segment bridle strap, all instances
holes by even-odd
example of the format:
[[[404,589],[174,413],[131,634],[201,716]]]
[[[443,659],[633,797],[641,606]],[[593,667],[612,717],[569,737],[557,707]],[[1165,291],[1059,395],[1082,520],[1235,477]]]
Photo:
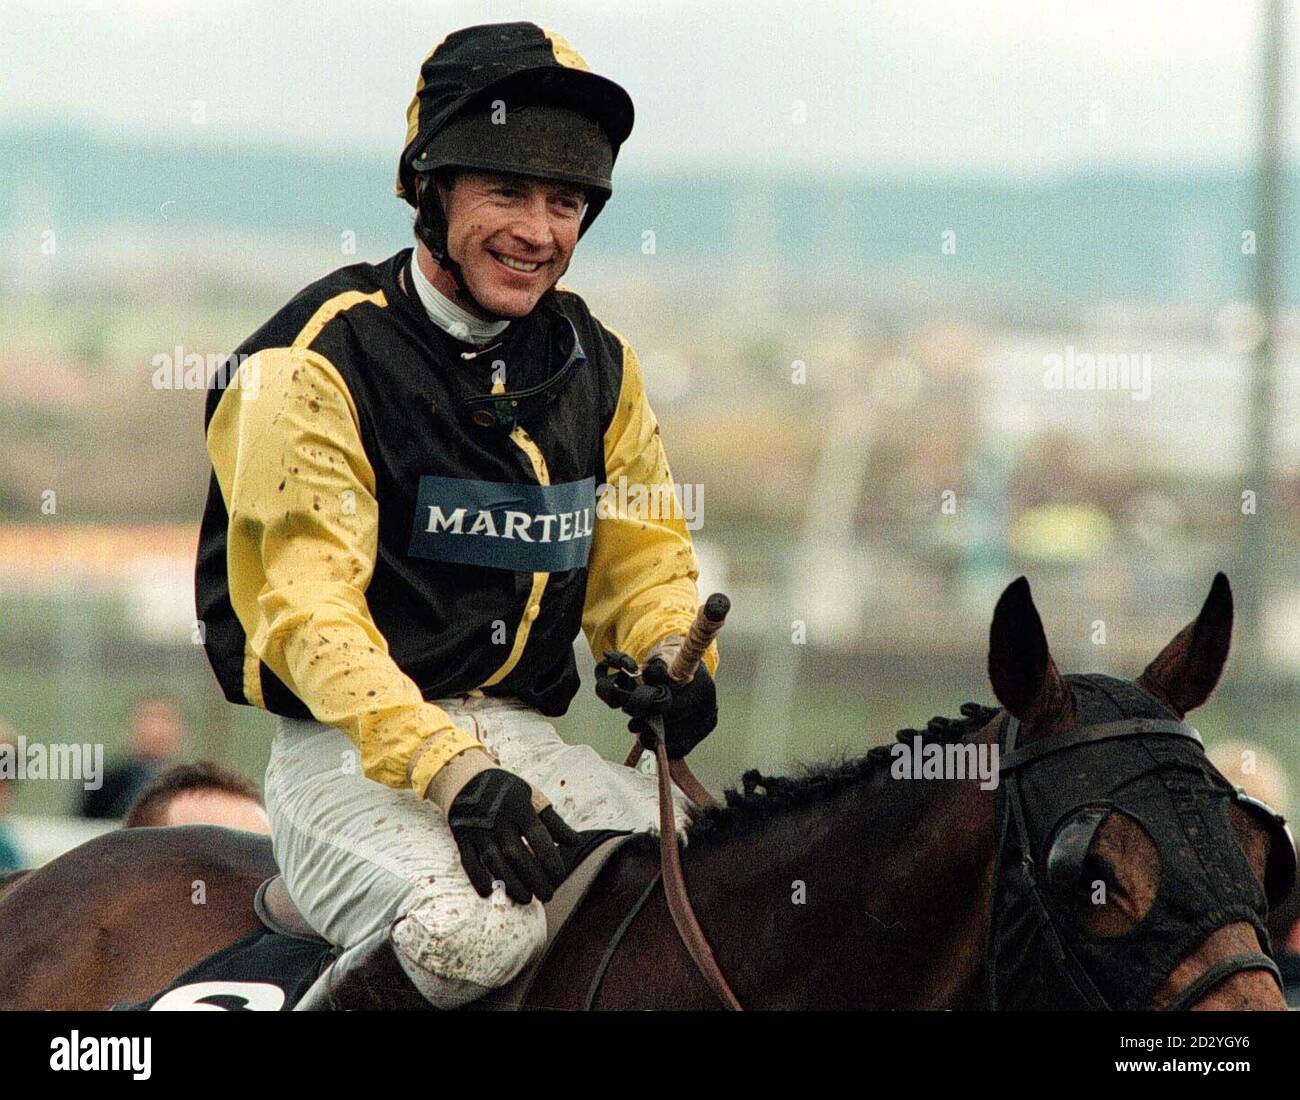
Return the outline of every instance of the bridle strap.
[[[1209,967],[1191,984],[1179,996],[1169,1007],[1169,1011],[1186,1011],[1214,987],[1228,977],[1238,972],[1253,970],[1264,970],[1270,973],[1278,984],[1279,988],[1284,990],[1285,986],[1278,966],[1271,958],[1259,952],[1247,952],[1226,958]]]
[[[1007,736],[1007,750],[1000,759],[999,772],[1007,773],[1048,756],[1084,745],[1102,741],[1154,734],[1158,735],[1181,736],[1203,745],[1199,732],[1188,723],[1170,719],[1125,719],[1079,727],[1066,734],[1045,739],[1020,748],[1015,748],[1015,737],[1021,725],[1020,720],[1010,715]]]
[[[1021,851],[1021,866],[1043,926],[1050,937],[1053,949],[1068,978],[1084,998],[1096,1007],[1110,1011],[1111,1006],[1089,977],[1086,970],[1061,939],[1038,885],[1020,793],[1018,770],[1055,753],[1088,744],[1140,735],[1161,735],[1185,737],[1204,747],[1199,732],[1187,723],[1170,719],[1126,719],[1077,727],[1066,735],[1021,747],[1017,744],[1022,722],[1009,712],[1004,739],[1006,750],[1000,759],[999,772],[1005,773],[1006,797],[1009,815],[1016,828]],[[1231,956],[1210,966],[1168,1007],[1171,1012],[1187,1010],[1227,977],[1240,971],[1265,970],[1272,974],[1280,988],[1285,988],[1279,968],[1273,959],[1260,952],[1248,952]]]
[[[1107,1011],[1112,1010],[1110,1004],[1092,981],[1086,970],[1061,938],[1039,886],[1019,788],[1019,778],[1014,769],[1003,766],[999,768],[1008,772],[1005,781],[1007,803],[1011,820],[1016,829],[1021,855],[1020,869],[1029,890],[1029,896],[1038,912],[1041,926],[1049,938],[1053,952],[1068,979],[1083,999],[1095,1009]],[[1018,718],[1009,714],[1005,740],[1008,750],[1008,760],[1027,750],[1017,750],[1016,745],[1021,724]]]

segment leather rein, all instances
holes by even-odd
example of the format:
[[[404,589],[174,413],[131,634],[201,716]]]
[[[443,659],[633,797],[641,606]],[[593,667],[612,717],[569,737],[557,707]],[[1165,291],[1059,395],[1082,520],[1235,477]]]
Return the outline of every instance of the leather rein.
[[[674,783],[697,805],[705,807],[720,805],[692,773],[684,759],[669,761],[661,716],[649,720],[654,731],[660,818],[660,872],[649,884],[609,945],[588,993],[587,1005],[590,1009],[615,949],[662,877],[666,901],[679,937],[706,983],[728,1010],[744,1010],[723,974],[693,910],[683,873],[677,836],[672,787]],[[1017,773],[1043,757],[1087,743],[1152,734],[1186,737],[1200,744],[1200,734],[1187,723],[1139,718],[1095,724],[1075,730],[1066,738],[1036,745],[1017,745],[1020,722],[1009,715],[1010,725],[1000,769],[1010,788],[1012,815],[1019,827],[1024,828]],[[730,603],[722,594],[715,594],[700,608],[685,641],[669,667],[668,676],[676,684],[690,681],[714,635],[722,628]],[[1171,1009],[1188,1009],[1209,989],[1230,974],[1249,969],[1266,969],[1282,984],[1276,964],[1266,954],[1251,952],[1219,961],[1182,992]],[[644,752],[639,736],[624,763],[634,768]]]
[[[691,772],[684,759],[668,761],[662,717],[655,717],[649,721],[655,733],[660,826],[660,862],[666,902],[679,936],[705,982],[729,1010],[741,1011],[742,1007],[725,978],[694,912],[684,878],[677,836],[672,785],[676,784],[691,801],[703,807],[720,805]],[[729,601],[722,594],[713,594],[699,610],[686,638],[668,670],[668,677],[675,683],[685,683],[691,680],[711,640],[722,626],[729,608]],[[644,750],[639,737],[624,763],[635,768]]]

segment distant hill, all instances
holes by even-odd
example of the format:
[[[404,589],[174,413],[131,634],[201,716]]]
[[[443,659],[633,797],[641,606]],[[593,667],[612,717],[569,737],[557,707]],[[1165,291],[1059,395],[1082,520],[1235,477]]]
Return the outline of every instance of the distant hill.
[[[1245,170],[1158,172],[1112,170],[1025,182],[963,177],[849,178],[665,174],[656,178],[616,176],[616,197],[583,244],[587,256],[641,259],[644,232],[654,231],[656,254],[679,261],[820,267],[866,279],[904,277],[936,294],[982,292],[1001,299],[1084,304],[1117,300],[1211,304],[1250,293],[1254,259],[1241,252],[1242,232],[1253,228],[1253,180]],[[44,226],[56,227],[64,243],[90,242],[107,229],[328,240],[353,230],[371,257],[410,243],[408,208],[391,194],[396,159],[370,156],[317,156],[256,146],[225,147],[120,141],[53,125],[0,130],[0,240],[36,239]],[[1283,248],[1284,298],[1300,301],[1300,249],[1292,242]],[[1283,206],[1283,225],[1293,233],[1300,224],[1300,188],[1291,172]],[[941,251],[947,230],[955,233],[955,254]]]

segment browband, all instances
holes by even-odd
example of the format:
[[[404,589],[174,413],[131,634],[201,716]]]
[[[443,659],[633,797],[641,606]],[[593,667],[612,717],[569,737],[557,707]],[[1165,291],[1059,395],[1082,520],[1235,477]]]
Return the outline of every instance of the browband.
[[[1066,736],[1048,738],[1021,748],[1015,747],[1021,724],[1018,718],[1010,715],[1006,736],[1007,751],[1000,758],[999,771],[1005,773],[1031,762],[1065,750],[1096,742],[1134,736],[1155,734],[1185,737],[1203,747],[1202,739],[1198,731],[1188,723],[1171,719],[1124,719],[1080,727]]]

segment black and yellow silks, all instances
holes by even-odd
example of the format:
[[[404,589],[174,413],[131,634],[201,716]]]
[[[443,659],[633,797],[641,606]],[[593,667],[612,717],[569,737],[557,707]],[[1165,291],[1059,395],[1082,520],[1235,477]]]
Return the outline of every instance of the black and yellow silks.
[[[671,500],[671,476],[633,349],[591,315],[578,295],[557,287],[479,356],[436,326],[410,292],[409,248],[381,264],[344,267],[305,289],[237,349],[231,383],[208,394],[206,425],[213,472],[200,536],[195,589],[208,657],[228,699],[291,717],[311,717],[344,730],[359,747],[362,771],[373,780],[421,793],[447,760],[479,743],[430,701],[476,689],[516,697],[550,717],[564,713],[579,685],[571,644],[581,628],[595,653],[617,648],[641,658],[663,637],[687,632],[697,605],[695,556],[682,514],[628,515],[596,507],[595,491],[603,484],[645,486],[651,499]],[[550,401],[521,406],[513,431],[478,426],[465,412],[467,399],[538,384],[556,372],[564,333],[575,333],[586,358]],[[408,774],[413,753],[432,740]]]

